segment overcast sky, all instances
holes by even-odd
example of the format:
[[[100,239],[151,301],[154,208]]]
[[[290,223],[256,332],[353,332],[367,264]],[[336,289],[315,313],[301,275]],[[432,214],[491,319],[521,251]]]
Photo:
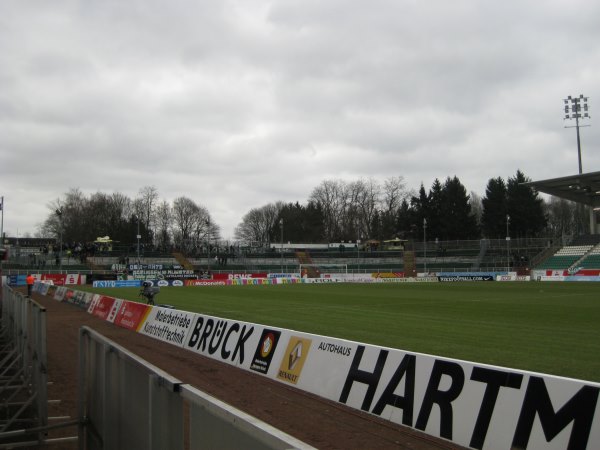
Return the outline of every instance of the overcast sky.
[[[563,98],[583,94],[589,97],[591,127],[581,129],[583,172],[600,171],[600,124],[594,111],[600,111],[600,3],[596,0],[493,0],[345,0],[160,0],[1,0],[0,5],[0,196],[4,196],[4,230],[9,236],[33,234],[49,213],[48,205],[74,187],[86,194],[120,192],[134,199],[142,186],[155,186],[162,201],[184,196],[207,208],[225,238],[232,238],[234,229],[250,209],[280,200],[305,203],[313,189],[326,179],[359,180],[403,176],[409,188],[430,187],[434,180],[456,175],[468,190],[483,196],[489,178],[514,176],[518,168],[535,181],[578,173],[576,129],[565,129]]]

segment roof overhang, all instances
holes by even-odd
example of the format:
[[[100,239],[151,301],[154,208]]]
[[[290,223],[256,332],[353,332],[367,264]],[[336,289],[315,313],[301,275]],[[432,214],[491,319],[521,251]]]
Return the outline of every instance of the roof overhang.
[[[531,187],[541,192],[590,206],[594,208],[600,208],[600,172],[590,172],[592,173],[581,174],[558,178],[524,183],[523,184]]]

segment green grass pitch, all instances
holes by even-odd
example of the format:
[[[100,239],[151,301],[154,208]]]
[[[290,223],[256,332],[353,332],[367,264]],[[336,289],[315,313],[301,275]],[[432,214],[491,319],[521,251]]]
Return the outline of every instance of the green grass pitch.
[[[346,284],[308,285],[178,287],[162,288],[155,303],[172,305],[178,309],[368,343],[405,350],[600,382],[600,285],[593,283],[507,282],[461,282],[453,283]],[[88,289],[123,299],[141,301],[138,288]]]

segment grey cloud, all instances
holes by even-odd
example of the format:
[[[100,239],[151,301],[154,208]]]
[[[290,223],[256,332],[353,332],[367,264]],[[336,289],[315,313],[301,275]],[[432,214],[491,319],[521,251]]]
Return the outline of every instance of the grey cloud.
[[[75,186],[86,192],[118,190],[134,198],[140,186],[154,184],[162,198],[171,200],[184,194],[208,207],[228,238],[248,209],[279,200],[304,202],[322,179],[405,176],[408,188],[429,187],[435,178],[457,175],[468,189],[483,195],[488,178],[512,176],[519,167],[534,180],[572,174],[577,168],[574,130],[563,128],[561,99],[568,95],[588,94],[594,112],[600,100],[598,30],[599,5],[588,0],[547,2],[542,9],[535,1],[373,1],[207,1],[139,2],[105,1],[34,3],[8,0],[0,4],[0,193],[12,206],[6,213],[5,229],[34,231],[35,224],[45,219],[45,205]],[[597,170],[600,161],[596,151],[600,135],[594,123],[582,131],[584,169]]]

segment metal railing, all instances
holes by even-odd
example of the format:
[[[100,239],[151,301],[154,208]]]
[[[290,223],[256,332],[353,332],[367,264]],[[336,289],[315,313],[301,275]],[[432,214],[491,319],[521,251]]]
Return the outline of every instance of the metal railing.
[[[46,310],[39,304],[6,285],[2,287],[2,304],[0,366],[0,406],[2,413],[0,420],[0,448],[8,441],[18,442],[19,445],[11,444],[11,446],[21,446],[25,444],[22,440],[24,435],[33,434],[36,443],[45,442],[45,434],[48,423],[46,329]],[[23,433],[24,428],[36,430],[32,433]]]
[[[79,448],[89,450],[109,449],[113,450],[138,448],[149,449],[239,449],[311,449],[308,445],[235,408],[220,401],[182,382],[86,326],[80,329],[79,406]]]

